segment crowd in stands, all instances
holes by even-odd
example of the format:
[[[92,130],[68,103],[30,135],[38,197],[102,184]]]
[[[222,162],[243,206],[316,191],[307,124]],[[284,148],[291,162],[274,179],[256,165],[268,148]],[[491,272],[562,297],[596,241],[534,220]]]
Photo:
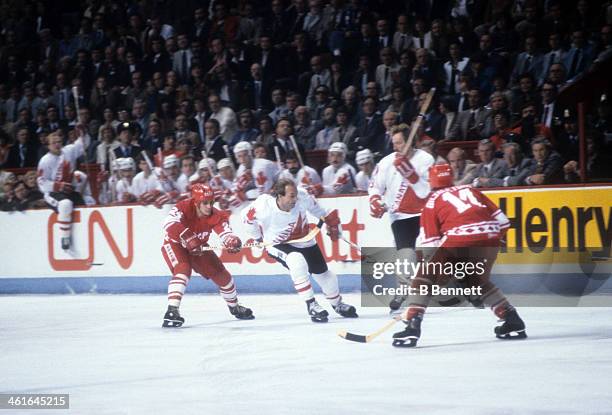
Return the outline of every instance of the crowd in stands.
[[[457,183],[485,187],[572,183],[580,181],[577,107],[564,108],[556,101],[559,92],[612,54],[612,3],[596,1],[516,0],[401,1],[395,0],[178,0],[138,1],[96,0],[59,2],[0,0],[0,210],[21,210],[45,205],[35,177],[39,161],[47,153],[49,137],[60,137],[64,146],[83,144],[80,162],[70,180],[80,180],[84,203],[146,202],[159,205],[177,200],[194,180],[217,183],[216,188],[229,207],[245,199],[247,178],[257,188],[260,177],[250,171],[252,160],[239,160],[235,147],[243,142],[251,145],[240,149],[271,164],[259,164],[264,174],[291,175],[315,195],[363,191],[377,161],[393,151],[391,128],[414,121],[431,87],[437,91],[417,133],[416,146],[451,164]],[[589,179],[611,178],[612,98],[603,93],[586,118],[586,172]],[[440,143],[478,140],[478,163],[472,162],[460,144],[442,157],[436,150]],[[329,173],[306,167],[310,150],[329,150]],[[91,197],[90,185],[99,188],[97,201]],[[100,167],[90,174],[87,165]],[[335,174],[341,168],[349,175]],[[19,169],[17,175],[5,169]]]

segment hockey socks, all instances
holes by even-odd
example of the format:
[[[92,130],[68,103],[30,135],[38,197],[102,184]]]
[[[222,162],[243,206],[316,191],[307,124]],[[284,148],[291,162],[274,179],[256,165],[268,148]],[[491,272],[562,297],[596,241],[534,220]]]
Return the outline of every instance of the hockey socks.
[[[235,307],[238,303],[237,294],[234,282],[233,277],[229,276],[229,282],[223,286],[220,286],[219,289],[221,295],[226,302],[230,308]]]
[[[176,274],[170,279],[168,287],[168,306],[179,308],[180,304],[183,296],[185,292],[187,283],[190,278],[183,274]]]
[[[340,296],[337,276],[329,270],[328,270],[323,273],[319,274],[312,274],[314,280],[318,283],[327,299],[333,307],[339,304],[341,300],[341,296]]]

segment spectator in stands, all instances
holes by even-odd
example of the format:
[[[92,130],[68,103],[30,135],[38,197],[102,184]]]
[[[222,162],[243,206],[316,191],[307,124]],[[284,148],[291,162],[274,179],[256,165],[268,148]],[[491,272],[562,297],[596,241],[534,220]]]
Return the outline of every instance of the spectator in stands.
[[[215,160],[217,162],[223,158],[227,157],[224,147],[226,144],[220,132],[220,125],[218,119],[211,118],[206,121],[204,129],[205,131],[205,136],[202,149],[206,152],[208,158]]]
[[[526,185],[534,185],[557,184],[562,183],[564,178],[563,173],[563,160],[559,154],[553,150],[551,142],[545,136],[537,136],[531,144],[532,151],[535,163],[525,180]]]
[[[259,120],[259,133],[254,140],[258,143],[262,143],[267,146],[273,142],[274,138],[273,124],[270,117],[265,116]]]
[[[544,57],[541,53],[537,51],[537,40],[535,35],[530,35],[524,39],[524,52],[522,52],[517,56],[511,76],[512,85],[513,84],[517,83],[521,75],[528,74],[534,79],[540,79],[544,66]]]
[[[362,105],[363,119],[357,127],[358,131],[355,138],[348,144],[349,158],[353,159],[355,152],[368,148],[374,152],[384,152],[384,137],[385,129],[380,116],[376,111],[376,102],[373,98],[369,97],[364,100]]]
[[[315,138],[317,131],[316,127],[310,120],[310,115],[307,106],[298,106],[295,111],[295,123],[293,127],[295,138],[299,144],[303,146],[305,150],[312,150],[315,146]]]
[[[321,121],[326,107],[330,104],[329,95],[329,89],[325,85],[321,85],[315,89],[315,98],[312,104],[309,108],[310,114],[310,119],[318,125],[322,124]]]
[[[609,181],[612,177],[612,159],[609,154],[601,151],[601,146],[596,138],[596,132],[591,131],[587,133],[586,141],[587,145],[586,174],[585,181]],[[576,160],[570,160],[564,165],[563,169],[565,181],[569,183],[576,183],[582,180],[579,164]]]
[[[347,145],[353,140],[357,131],[356,127],[353,124],[349,123],[349,112],[347,108],[343,106],[338,108],[336,115],[336,126],[332,133],[331,142],[342,142]]]
[[[274,88],[271,93],[271,98],[272,104],[274,108],[268,115],[272,120],[274,126],[280,118],[287,116],[288,108],[287,110],[286,97],[285,92],[280,88]]]
[[[439,141],[448,141],[450,138],[450,132],[455,126],[457,122],[457,118],[456,105],[455,101],[450,96],[446,96],[439,101],[438,108],[439,112],[442,116],[439,129],[440,131],[440,137]]]
[[[572,46],[568,51],[565,57],[564,65],[567,70],[567,79],[571,80],[584,71],[590,66],[594,58],[594,52],[592,44],[586,39],[585,32],[581,29],[576,29],[572,34],[571,38],[572,42]]]
[[[30,170],[23,175],[23,181],[28,190],[28,197],[30,201],[28,208],[41,207],[45,207],[46,203],[43,198],[43,195],[38,188],[37,181],[37,172],[34,170]]]
[[[294,129],[292,126],[290,121],[286,118],[281,118],[276,126],[274,139],[268,147],[268,159],[272,160],[276,160],[276,152],[275,147],[277,147],[281,159],[283,159],[287,153],[296,150],[292,141],[290,138]],[[301,154],[304,154],[305,145],[296,135],[295,139],[296,143]]]
[[[230,142],[237,128],[237,123],[236,116],[233,110],[226,106],[222,106],[220,98],[218,95],[210,95],[208,99],[209,107],[211,111],[210,119],[215,119],[219,122],[220,132],[226,142]]]
[[[490,111],[482,106],[480,102],[481,98],[479,89],[475,88],[471,88],[468,95],[469,108],[468,110],[459,112],[457,116],[457,121],[454,128],[449,131],[450,136],[449,139],[454,140],[459,140],[463,141],[468,140],[475,140],[485,138],[485,126],[490,115]]]
[[[474,170],[474,178],[471,184],[475,187],[488,187],[490,178],[501,178],[506,167],[506,163],[502,160],[494,157],[495,153],[495,146],[490,139],[482,139],[478,145],[478,154],[481,161]]]
[[[116,140],[113,128],[109,126],[103,126],[100,135],[101,139],[96,148],[96,153],[95,162],[100,165],[105,167],[106,170],[109,170],[108,157],[109,151],[115,151],[121,144]]]
[[[38,144],[32,140],[30,130],[23,127],[18,129],[16,135],[16,143],[11,148],[8,154],[8,158],[3,167],[10,168],[27,168],[36,167],[38,163]]]
[[[444,63],[443,67],[444,71],[444,92],[450,95],[454,95],[458,93],[460,89],[460,73],[465,70],[469,62],[468,57],[463,57],[460,44],[455,41],[449,44],[448,54],[450,59]]]
[[[477,166],[474,162],[466,158],[465,150],[455,146],[447,155],[447,159],[453,172],[453,182],[455,186],[469,184],[474,180],[475,170]]]
[[[533,169],[534,164],[534,160],[530,158],[524,158],[519,143],[510,142],[503,145],[504,160],[506,164],[500,178],[489,178],[485,187],[519,186],[525,184],[525,180],[529,176]]]
[[[336,127],[336,112],[333,106],[327,106],[324,111],[323,115],[322,124],[323,122],[322,129],[316,134],[316,139],[315,150],[323,150],[328,148],[332,142],[333,138],[333,133]]]
[[[562,111],[560,105],[556,102],[557,94],[557,88],[553,83],[546,81],[542,84],[541,91],[541,104],[538,112],[540,115],[540,124],[549,128],[557,134],[561,123]]]
[[[29,197],[29,191],[27,187],[23,181],[18,181],[13,184],[15,185],[10,185],[11,188],[5,188],[5,197],[0,204],[0,211],[21,211],[26,209],[30,207],[31,201]]]
[[[548,43],[549,51],[543,55],[543,61],[544,63],[541,75],[540,74],[539,84],[542,84],[548,77],[548,75],[553,64],[559,64],[565,61],[565,57],[567,52],[563,49],[562,44],[562,38],[560,33],[550,33],[548,36]]]
[[[253,146],[253,152],[254,158],[268,159],[267,158],[268,155],[267,148],[263,143],[255,143]]]
[[[199,143],[199,138],[197,134],[189,128],[188,118],[185,114],[179,113],[175,116],[174,129],[174,136],[177,141],[185,137],[191,140],[192,143]]]
[[[520,143],[524,153],[528,154],[531,147],[532,140],[537,136],[543,136],[549,140],[552,140],[552,133],[550,129],[544,125],[538,122],[539,121],[536,115],[536,105],[532,102],[526,102],[521,109],[521,118],[519,126],[511,130],[511,132],[520,136]]]
[[[382,102],[383,101],[390,101],[392,98],[392,91],[393,85],[399,81],[399,76],[398,74],[400,67],[395,58],[393,50],[391,47],[383,47],[380,52],[380,58],[381,64],[377,66],[375,74],[376,83],[380,92]]]
[[[245,109],[239,112],[239,125],[238,129],[232,139],[230,143],[230,147],[232,147],[236,144],[241,141],[254,142],[259,132],[253,126],[253,117],[251,112],[249,109]]]
[[[142,149],[137,143],[134,143],[134,139],[135,127],[132,123],[124,122],[118,126],[117,130],[119,139],[119,145],[113,151],[116,158],[126,158],[131,157],[132,159],[136,159],[140,153]]]
[[[554,86],[560,87],[564,85],[566,81],[567,77],[567,70],[563,63],[556,63],[551,65],[549,71],[547,75],[547,80],[551,82]]]

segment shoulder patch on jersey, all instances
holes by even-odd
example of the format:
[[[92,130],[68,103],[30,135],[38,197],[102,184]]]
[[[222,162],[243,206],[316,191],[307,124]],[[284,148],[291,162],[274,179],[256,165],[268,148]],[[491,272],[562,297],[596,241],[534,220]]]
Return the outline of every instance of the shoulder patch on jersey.
[[[255,207],[251,206],[248,210],[246,214],[246,218],[249,223],[253,223],[255,221],[256,217],[256,211]]]

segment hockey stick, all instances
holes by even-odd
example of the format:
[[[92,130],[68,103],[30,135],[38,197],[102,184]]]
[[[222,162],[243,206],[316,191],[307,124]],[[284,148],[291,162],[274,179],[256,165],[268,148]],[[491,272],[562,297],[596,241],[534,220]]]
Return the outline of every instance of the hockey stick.
[[[280,155],[279,147],[278,146],[274,146],[275,157],[276,159],[277,165],[279,169],[279,171],[282,171],[283,167],[282,168],[282,163]]]
[[[360,246],[347,239],[344,235],[341,235],[340,238],[342,240],[355,249],[361,254],[361,250]]]
[[[416,120],[412,124],[408,139],[401,150],[401,155],[406,155],[411,148],[412,148],[412,144],[422,121],[425,116],[425,114],[429,107],[436,91],[436,87],[430,89],[420,109]]]
[[[352,333],[345,331],[338,331],[337,335],[347,340],[362,343],[369,343],[377,337],[392,327],[402,318],[397,316],[387,323],[382,327],[376,331],[370,334],[366,335],[361,335]]]
[[[279,242],[285,244],[308,242],[313,239],[320,233],[322,225],[324,224],[324,220],[320,219],[316,226],[308,232],[308,234],[300,238],[295,239],[283,242]],[[240,248],[266,248],[264,247],[280,244],[277,242],[260,242],[262,243],[245,244]],[[206,246],[201,248],[202,251],[207,251],[221,249],[230,249],[223,246]]]

